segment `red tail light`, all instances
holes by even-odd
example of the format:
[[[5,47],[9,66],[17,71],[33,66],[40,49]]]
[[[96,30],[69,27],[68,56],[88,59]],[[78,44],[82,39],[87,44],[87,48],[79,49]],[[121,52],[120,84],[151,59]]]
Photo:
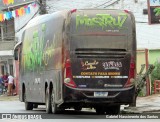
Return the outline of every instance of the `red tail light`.
[[[71,9],[71,13],[73,13],[77,11],[77,9],[73,9],[72,11]]]
[[[131,62],[130,65],[129,77],[131,78],[135,78],[135,63],[133,62]]]
[[[128,10],[124,10],[125,13],[129,13],[129,11]]]
[[[64,83],[65,85],[70,87],[75,88],[77,87],[72,78],[71,64],[70,59],[67,59],[65,63],[65,67],[64,78]]]
[[[135,65],[134,58],[132,56],[130,63],[129,77],[127,83],[126,82],[125,87],[127,87],[133,84],[135,76]]]
[[[66,78],[71,78],[72,74],[71,73],[71,64],[69,59],[67,59],[65,64],[65,68],[66,72],[65,71],[66,75],[65,73]]]

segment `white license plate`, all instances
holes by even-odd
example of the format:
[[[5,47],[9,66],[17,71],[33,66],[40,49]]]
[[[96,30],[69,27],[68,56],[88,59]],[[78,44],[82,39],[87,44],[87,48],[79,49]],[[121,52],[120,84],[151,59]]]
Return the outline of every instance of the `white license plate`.
[[[94,96],[97,97],[107,97],[108,96],[108,92],[94,92]]]

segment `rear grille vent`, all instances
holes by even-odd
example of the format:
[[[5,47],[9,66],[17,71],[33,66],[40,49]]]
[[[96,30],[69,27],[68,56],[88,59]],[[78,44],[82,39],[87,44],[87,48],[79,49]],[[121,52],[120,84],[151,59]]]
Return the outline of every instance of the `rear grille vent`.
[[[124,58],[126,56],[127,52],[125,49],[107,49],[91,48],[79,48],[75,50],[75,54],[77,58],[105,58],[114,59],[118,59],[116,58],[120,59]]]

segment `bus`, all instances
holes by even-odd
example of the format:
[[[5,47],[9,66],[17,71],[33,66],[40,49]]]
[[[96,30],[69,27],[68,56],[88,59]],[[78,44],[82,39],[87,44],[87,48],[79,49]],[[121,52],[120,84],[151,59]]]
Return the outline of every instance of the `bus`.
[[[135,91],[136,87],[135,83],[136,71],[136,40],[135,19],[133,14],[126,10],[98,9],[75,9],[70,11],[60,11],[53,13],[39,16],[31,20],[27,25],[23,33],[21,42],[15,48],[15,60],[20,63],[17,63],[19,71],[18,75],[19,83],[19,97],[20,101],[25,102],[25,110],[31,110],[38,107],[38,105],[46,105],[46,113],[60,113],[66,109],[73,109],[79,112],[83,108],[94,108],[97,114],[119,114],[121,105],[126,105],[135,103]]]

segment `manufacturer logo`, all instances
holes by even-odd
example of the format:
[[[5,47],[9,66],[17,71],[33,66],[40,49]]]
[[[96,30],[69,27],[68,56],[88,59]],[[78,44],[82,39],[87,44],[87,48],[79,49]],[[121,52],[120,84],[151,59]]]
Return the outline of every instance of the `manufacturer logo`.
[[[114,69],[118,70],[120,70],[118,69],[122,67],[122,63],[121,62],[109,61],[110,62],[106,62],[102,63],[103,66],[105,70],[110,69]]]

